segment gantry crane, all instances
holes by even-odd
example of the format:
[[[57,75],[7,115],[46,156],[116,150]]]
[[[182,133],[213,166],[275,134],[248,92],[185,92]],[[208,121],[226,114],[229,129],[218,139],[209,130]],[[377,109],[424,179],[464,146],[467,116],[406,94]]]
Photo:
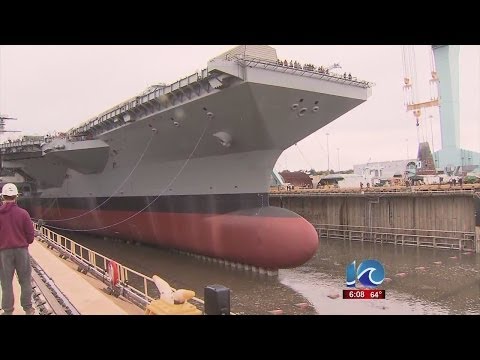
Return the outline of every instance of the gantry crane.
[[[417,78],[416,65],[415,46],[403,46],[402,49],[404,72],[404,95],[406,110],[408,112],[412,112],[416,120],[418,147],[419,147],[417,159],[419,162],[416,169],[425,173],[435,173],[435,165],[433,156],[425,133],[429,134],[426,126],[426,122],[421,120],[421,118],[426,119],[426,113],[428,108],[434,108],[439,106],[439,95],[438,88],[439,80],[436,69],[432,51],[430,51],[430,73],[431,77],[429,81],[430,99],[420,99],[417,86],[418,86]],[[433,129],[431,124],[432,140],[432,149],[433,147]],[[421,139],[421,132],[423,135],[423,139]]]
[[[432,107],[439,107],[439,111],[441,135],[441,149],[434,153],[436,167],[457,171],[465,166],[480,165],[480,154],[460,147],[460,112],[459,89],[460,80],[459,73],[459,63],[460,45],[431,45],[430,50],[431,69],[430,90],[430,99],[426,101],[420,101],[416,89],[417,81],[416,77],[415,48],[411,46],[403,46],[402,50],[404,70],[404,88],[405,104],[407,112],[412,111],[416,120],[418,141],[420,146],[420,133],[422,110]],[[433,129],[432,134],[432,147],[433,145]]]

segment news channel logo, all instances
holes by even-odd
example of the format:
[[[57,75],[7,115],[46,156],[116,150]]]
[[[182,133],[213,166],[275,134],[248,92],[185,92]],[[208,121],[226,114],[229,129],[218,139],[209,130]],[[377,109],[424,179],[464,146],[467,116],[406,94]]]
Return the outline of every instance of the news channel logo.
[[[363,286],[370,287],[376,287],[383,283],[385,276],[385,271],[383,265],[377,260],[370,259],[360,262],[357,269],[355,260],[351,263],[347,265],[346,270],[346,283],[347,287],[355,287],[357,279]]]

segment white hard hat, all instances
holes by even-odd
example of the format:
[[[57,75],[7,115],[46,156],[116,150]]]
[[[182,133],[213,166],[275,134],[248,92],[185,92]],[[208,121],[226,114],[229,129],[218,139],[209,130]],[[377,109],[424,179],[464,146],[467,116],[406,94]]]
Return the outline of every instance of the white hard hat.
[[[11,183],[8,183],[4,185],[2,189],[2,195],[7,196],[17,196],[18,194],[18,190],[15,184]]]

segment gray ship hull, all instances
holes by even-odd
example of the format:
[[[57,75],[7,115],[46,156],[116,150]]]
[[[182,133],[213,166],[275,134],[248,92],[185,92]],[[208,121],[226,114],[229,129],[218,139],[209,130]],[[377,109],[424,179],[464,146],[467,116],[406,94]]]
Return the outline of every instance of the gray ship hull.
[[[35,180],[38,187],[37,195],[26,202],[31,212],[55,227],[128,238],[267,268],[277,268],[297,266],[308,260],[318,248],[318,238],[312,226],[296,214],[269,206],[268,197],[270,174],[280,154],[287,148],[364,102],[370,94],[369,86],[315,74],[308,76],[292,69],[280,69],[267,61],[267,66],[248,65],[244,59],[214,59],[209,64],[209,69],[196,79],[178,83],[135,99],[133,108],[118,108],[75,130],[65,137],[56,138],[23,156],[26,152],[4,155],[3,166],[18,170]]]

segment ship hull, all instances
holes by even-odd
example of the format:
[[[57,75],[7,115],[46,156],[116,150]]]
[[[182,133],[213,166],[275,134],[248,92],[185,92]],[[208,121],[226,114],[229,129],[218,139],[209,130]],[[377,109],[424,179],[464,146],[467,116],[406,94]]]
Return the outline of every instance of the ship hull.
[[[105,208],[89,212],[85,204],[101,204],[102,199],[50,199],[47,206],[47,200],[31,202],[27,207],[35,217],[46,221],[54,228],[85,231],[89,233],[131,240],[204,255],[239,263],[247,264],[268,269],[288,268],[298,266],[309,260],[318,249],[318,236],[313,226],[297,214],[285,209],[268,206],[250,207],[259,201],[264,203],[268,194],[252,197],[249,193],[244,196],[206,197],[170,197],[155,201],[144,211],[139,211],[153,200],[147,197],[117,198],[105,204]],[[241,210],[229,211],[240,206]]]
[[[247,62],[221,56],[210,61],[207,69],[168,86],[152,89],[109,110],[70,131],[66,138],[59,136],[39,144],[4,145],[2,167],[17,171],[35,183],[32,199],[25,199],[33,217],[47,221],[49,226],[154,244],[269,269],[295,267],[309,260],[318,248],[318,237],[313,226],[300,216],[287,210],[268,206],[268,194],[271,171],[283,151],[366,101],[370,93],[369,87],[362,83],[311,71],[279,66],[276,60]]]

